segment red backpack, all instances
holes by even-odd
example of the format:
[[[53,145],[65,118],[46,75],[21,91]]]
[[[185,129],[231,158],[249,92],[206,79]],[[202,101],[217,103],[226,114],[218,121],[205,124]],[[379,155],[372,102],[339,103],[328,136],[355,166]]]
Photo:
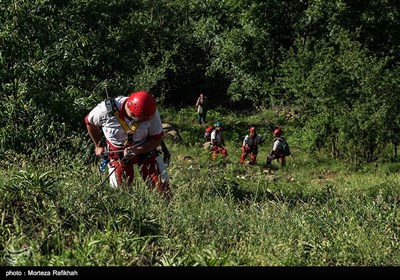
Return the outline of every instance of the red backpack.
[[[204,138],[207,141],[211,141],[211,134],[214,130],[215,128],[214,126],[210,126],[205,129]]]

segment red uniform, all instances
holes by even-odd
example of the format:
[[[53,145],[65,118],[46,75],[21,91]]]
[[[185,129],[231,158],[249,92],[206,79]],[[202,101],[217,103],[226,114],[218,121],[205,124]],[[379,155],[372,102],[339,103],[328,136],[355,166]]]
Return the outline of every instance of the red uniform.
[[[110,185],[115,188],[119,186],[124,182],[131,186],[134,178],[134,165],[137,164],[141,175],[144,180],[157,188],[159,192],[165,191],[169,192],[169,187],[168,174],[164,163],[161,158],[155,151],[163,136],[163,131],[161,119],[155,104],[154,98],[146,92],[137,92],[128,97],[119,97],[115,98],[115,104],[117,108],[115,113],[111,112],[107,106],[106,101],[99,103],[85,118],[85,122],[87,126],[89,134],[94,142],[98,140],[99,135],[96,131],[101,127],[104,135],[109,152],[110,164],[109,162]],[[96,154],[102,152],[100,145],[96,145]],[[132,152],[130,157],[126,156],[127,149]]]

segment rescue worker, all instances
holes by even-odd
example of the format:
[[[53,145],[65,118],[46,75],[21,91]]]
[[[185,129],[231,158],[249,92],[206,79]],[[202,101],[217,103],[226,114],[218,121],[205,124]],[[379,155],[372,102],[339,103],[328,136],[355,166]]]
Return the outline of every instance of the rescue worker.
[[[242,144],[242,153],[240,159],[240,163],[244,165],[246,157],[250,154],[250,158],[249,165],[254,165],[257,163],[258,145],[262,144],[264,142],[264,138],[260,135],[257,134],[257,131],[255,126],[254,125],[249,128],[249,134],[245,136],[245,137]]]
[[[101,157],[105,151],[108,151],[108,157],[110,161],[108,165],[109,173],[110,187],[117,188],[124,182],[131,186],[134,178],[134,165],[137,164],[143,180],[153,187],[157,188],[158,192],[171,195],[168,172],[162,159],[155,150],[162,143],[163,131],[162,124],[155,99],[152,95],[145,91],[138,91],[133,93],[128,97],[108,98],[104,101],[100,103],[87,114],[85,121],[88,133],[94,143],[96,156]],[[100,129],[101,128],[106,141],[102,141]]]
[[[272,160],[276,159],[280,164],[284,168],[286,164],[286,158],[284,152],[284,148],[282,142],[282,141],[286,141],[283,135],[282,136],[282,131],[280,128],[276,128],[273,133],[274,135],[274,141],[273,148],[271,152],[268,156],[267,158],[266,165],[270,167]]]
[[[222,131],[222,123],[218,120],[215,124],[215,129],[212,131],[211,136],[211,145],[212,155],[212,159],[215,160],[218,154],[222,154],[223,157],[227,157],[228,153],[226,148],[225,147],[225,143]]]

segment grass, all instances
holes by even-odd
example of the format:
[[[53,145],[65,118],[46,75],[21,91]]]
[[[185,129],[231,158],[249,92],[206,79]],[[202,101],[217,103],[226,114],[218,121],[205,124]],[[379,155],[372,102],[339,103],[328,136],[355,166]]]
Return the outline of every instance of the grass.
[[[293,154],[287,161],[287,167],[284,171],[275,163],[270,173],[262,166],[273,144],[264,131],[268,142],[260,147],[257,166],[244,166],[239,164],[241,137],[247,130],[246,117],[229,115],[224,118],[215,113],[231,132],[227,133],[228,158],[211,161],[211,153],[201,148],[201,129],[196,124],[195,115],[191,121],[190,110],[183,110],[177,114],[173,124],[179,128],[184,141],[179,144],[166,140],[173,158],[169,171],[174,197],[169,203],[137,179],[132,189],[113,190],[105,184],[100,187],[101,178],[94,163],[88,164],[79,160],[73,165],[59,160],[57,164],[32,165],[28,162],[8,167],[0,170],[1,211],[0,216],[0,251],[13,259],[2,258],[0,265],[38,266],[261,266],[400,266],[399,238],[400,230],[399,186],[400,178],[397,165],[392,163],[367,164],[355,170],[343,162],[308,155],[291,135],[287,135]],[[30,250],[16,254],[22,247]],[[288,127],[287,131],[294,131],[294,127]]]

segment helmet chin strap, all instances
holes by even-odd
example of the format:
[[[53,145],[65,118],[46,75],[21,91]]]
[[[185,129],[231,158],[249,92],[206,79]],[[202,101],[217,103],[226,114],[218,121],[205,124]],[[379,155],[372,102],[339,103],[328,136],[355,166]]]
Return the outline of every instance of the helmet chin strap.
[[[129,120],[133,122],[140,122],[138,118],[134,116],[130,117],[128,117]]]

